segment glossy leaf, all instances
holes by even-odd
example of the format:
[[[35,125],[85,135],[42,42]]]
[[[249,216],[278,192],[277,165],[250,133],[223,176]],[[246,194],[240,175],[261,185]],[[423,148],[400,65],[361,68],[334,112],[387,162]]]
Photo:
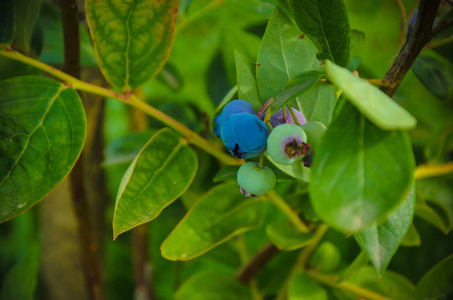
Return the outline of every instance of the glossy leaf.
[[[327,300],[329,299],[326,291],[323,286],[318,283],[308,275],[303,273],[298,273],[292,277],[289,283],[288,300]]]
[[[419,56],[412,65],[412,69],[415,74],[426,88],[432,93],[438,97],[442,99],[446,99],[452,93],[453,79],[453,68],[450,63],[444,60],[434,57],[430,56]]]
[[[439,263],[424,275],[417,285],[415,293],[417,299],[438,299],[443,296],[452,291],[453,291],[453,255],[451,255]]]
[[[250,300],[251,298],[250,290],[246,286],[241,284],[231,275],[230,276],[216,271],[204,271],[197,273],[184,282],[175,293],[175,300],[228,300],[232,299],[243,300]]]
[[[415,192],[413,187],[412,191],[405,201],[398,210],[390,215],[387,220],[380,224],[371,228],[364,232],[354,234],[354,237],[360,246],[367,255],[379,274],[382,274],[386,269],[391,259],[396,252],[405,235],[412,223],[412,221],[414,216]]]
[[[277,95],[288,81],[295,78],[304,72],[312,70],[317,71],[323,71],[318,60],[316,58],[316,48],[310,40],[305,38],[280,9],[276,7],[268,23],[261,45],[258,55],[256,67],[256,77],[261,98],[263,102]]]
[[[246,231],[257,227],[261,224],[264,213],[264,202],[258,198],[247,198],[239,192],[239,185],[235,182],[228,182],[212,189],[201,198],[198,202],[194,204],[186,215],[163,243],[161,247],[162,256],[170,260],[188,260],[198,256],[206,252],[236,235]]]
[[[430,223],[446,234],[452,229],[452,217],[448,209],[441,204],[433,201],[429,201],[423,204],[417,203],[415,207],[415,212],[416,216],[421,218]]]
[[[26,300],[35,299],[34,295],[36,288],[38,279],[39,261],[39,254],[38,247],[35,243],[31,245],[27,245],[28,254],[5,274],[0,294],[2,299]]]
[[[149,221],[158,216],[164,208],[168,206],[186,190],[195,176],[197,168],[197,158],[195,153],[187,144],[186,140],[168,128],[164,128],[155,134],[146,144],[131,164],[123,177],[117,195],[113,220],[113,227],[114,239],[120,234],[134,227]]]
[[[347,101],[338,117],[332,121],[323,137],[313,160],[311,171],[310,194],[313,207],[321,220],[342,231],[353,232],[363,231],[383,221],[389,213],[405,200],[410,191],[410,186],[413,179],[414,160],[410,143],[406,133],[398,131],[385,131],[378,128],[366,119],[351,103]]]
[[[307,245],[312,242],[314,237],[312,234],[308,233],[301,232],[296,229],[290,224],[286,222],[277,222],[269,224],[266,228],[266,232],[271,242],[281,250],[293,250],[301,248]]]
[[[88,0],[85,4],[87,20],[95,47],[96,54],[101,70],[108,81],[114,86],[126,92],[137,88],[155,76],[163,67],[170,53],[174,37],[178,4],[179,0],[165,0],[157,1],[149,0],[127,1]]]
[[[75,163],[82,149],[84,142],[86,126],[85,116],[81,100],[75,91],[60,83],[44,77],[27,76],[13,78],[0,82],[0,158],[0,212],[0,222],[7,220],[24,211],[37,203],[43,198],[68,174]]]
[[[286,165],[280,164],[276,162],[265,152],[265,155],[268,160],[278,169],[284,173],[296,179],[303,180],[301,181],[309,182],[310,180],[310,168],[305,167],[302,162],[294,163],[290,165]]]
[[[273,112],[278,110],[300,95],[306,92],[316,84],[320,80],[322,73],[315,71],[308,71],[303,73],[295,78],[291,79],[282,87],[280,92],[275,96],[272,106]]]
[[[260,97],[256,80],[256,63],[250,59],[242,55],[237,51],[235,51],[235,55],[237,75],[238,91],[238,95],[239,99],[243,99],[249,102],[253,107],[256,112],[262,107],[262,102]]]
[[[15,21],[14,4],[14,0],[3,0],[0,4],[0,44],[8,45],[11,43],[14,36],[15,28]]]
[[[30,45],[31,39],[36,21],[37,20],[41,4],[41,0],[14,0],[15,18],[15,24],[14,43],[13,48],[18,50],[28,55],[30,51]]]
[[[310,89],[300,97],[297,100],[297,108],[302,112],[308,121],[317,121],[322,123],[327,126],[328,126],[332,118],[333,113],[337,100],[335,93],[335,90],[332,84],[323,83],[319,83]]]
[[[319,0],[276,0],[276,2],[281,8],[293,21],[303,33],[307,35],[316,45],[320,52],[318,55],[319,60],[332,60],[338,65],[346,67],[349,61],[349,53],[351,36],[348,18],[345,5],[342,0],[327,1]]]
[[[365,266],[349,279],[347,282],[360,286],[392,299],[408,300],[413,299],[413,294],[415,290],[415,287],[413,283],[405,277],[395,272],[388,270],[379,277],[378,272],[371,267]],[[358,298],[355,294],[353,298],[354,299]]]
[[[356,76],[348,70],[338,66],[329,61],[325,61],[326,71],[331,81],[335,83],[338,88],[342,90],[347,99],[351,101],[366,117],[379,127],[386,130],[413,129],[416,125],[416,119],[384,93],[366,81]]]

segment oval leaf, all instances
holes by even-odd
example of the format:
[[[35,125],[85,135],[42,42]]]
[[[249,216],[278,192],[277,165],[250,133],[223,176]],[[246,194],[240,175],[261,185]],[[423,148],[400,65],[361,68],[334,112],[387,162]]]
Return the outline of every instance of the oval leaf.
[[[433,225],[446,234],[452,229],[452,217],[450,213],[446,207],[440,203],[433,201],[429,201],[422,204],[416,204],[415,208],[415,212],[416,216],[421,218]]]
[[[439,263],[424,275],[417,285],[415,294],[417,299],[437,299],[453,290],[453,255],[451,255]]]
[[[95,47],[96,53],[101,70],[108,81],[114,86],[126,92],[136,89],[153,77],[161,70],[169,55],[173,42],[176,24],[176,17],[179,0],[162,0],[158,1],[150,0],[125,1],[87,0],[85,5],[87,20]]]
[[[292,277],[289,284],[288,299],[291,300],[328,300],[329,298],[325,289],[313,279],[309,275],[302,273],[298,273]]]
[[[294,79],[290,79],[282,88],[280,92],[275,96],[272,105],[273,110],[277,111],[290,101],[307,91],[321,79],[321,73],[316,71],[308,71],[301,74]]]
[[[239,191],[239,186],[235,183],[229,182],[213,188],[196,203],[162,244],[161,249],[162,255],[169,260],[188,260],[198,256],[208,251],[221,243],[226,241],[236,235],[246,231],[260,226],[264,213],[264,202],[257,198],[246,198]]]
[[[380,275],[384,272],[398,248],[410,226],[411,226],[414,215],[415,193],[413,185],[412,191],[406,200],[396,212],[390,215],[386,221],[381,224],[361,233],[354,234],[354,237],[360,246],[368,256],[373,265]]]
[[[264,34],[258,56],[256,68],[256,75],[261,99],[265,101],[278,94],[288,81],[297,77],[302,73],[310,70],[323,71],[316,57],[316,48],[310,40],[304,38],[296,27],[292,23],[288,17],[276,6]]]
[[[305,167],[302,162],[298,163],[294,163],[290,165],[286,165],[280,164],[276,162],[265,152],[265,155],[268,160],[278,169],[284,173],[296,179],[303,180],[301,181],[309,182],[310,180],[310,168]]]
[[[205,271],[196,274],[183,283],[175,293],[175,300],[201,300],[205,299],[214,300],[229,300],[233,299],[238,300],[251,300],[251,295],[250,291],[246,286],[241,284],[232,276],[217,272],[211,271]]]
[[[328,59],[333,61],[337,64],[346,67],[349,61],[349,52],[351,35],[346,8],[342,0],[327,1],[321,0],[276,0],[276,2],[298,27],[305,34],[316,44],[320,52],[318,56],[320,60]]]
[[[370,120],[379,127],[385,130],[412,129],[416,126],[416,119],[383,92],[366,81],[361,79],[345,68],[340,67],[329,61],[325,61],[326,71],[331,81],[335,83],[339,89],[343,90],[343,94]]]
[[[413,178],[414,160],[410,142],[405,132],[380,130],[370,122],[350,103],[346,102],[339,116],[332,121],[325,134],[314,157],[311,172],[310,193],[312,204],[317,214],[323,221],[342,231],[355,232],[364,230],[375,224],[383,221],[388,214],[408,196]]]
[[[86,124],[84,111],[81,100],[75,91],[60,83],[43,77],[28,76],[10,79],[0,82],[0,222],[7,220],[24,211],[37,203],[43,198],[68,174],[75,163],[83,147],[86,130]]]
[[[314,86],[303,94],[303,97],[297,98],[297,107],[304,115],[308,121],[317,121],[322,123],[327,126],[328,126],[331,120],[333,113],[337,100],[333,84],[321,83]]]
[[[438,97],[442,99],[446,99],[450,95],[452,91],[453,81],[453,69],[450,63],[435,57],[427,56],[421,56],[417,58],[412,66],[412,70],[418,78],[429,91]]]
[[[259,111],[262,105],[262,102],[260,97],[256,80],[256,63],[250,59],[242,55],[237,51],[235,51],[235,58],[237,75],[237,79],[238,93],[239,99],[243,99],[249,102],[253,107],[255,111]]]
[[[266,227],[266,232],[269,238],[274,245],[281,250],[293,250],[301,248],[309,244],[313,241],[314,236],[312,234],[308,233],[301,232],[296,229],[290,224],[286,222],[278,222],[270,224]]]
[[[187,144],[186,140],[168,128],[164,128],[158,132],[149,140],[129,167],[122,180],[117,195],[113,220],[114,239],[120,234],[134,227],[151,220],[158,216],[164,208],[185,192],[195,176],[197,168],[197,158],[195,153]]]

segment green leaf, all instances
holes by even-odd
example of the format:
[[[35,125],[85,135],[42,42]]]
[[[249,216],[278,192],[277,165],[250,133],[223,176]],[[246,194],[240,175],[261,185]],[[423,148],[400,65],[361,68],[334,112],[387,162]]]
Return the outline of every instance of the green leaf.
[[[292,277],[289,284],[288,296],[288,300],[329,300],[326,290],[324,288],[308,275],[303,273],[298,273]]]
[[[416,119],[384,93],[366,81],[356,76],[348,70],[338,66],[329,61],[325,61],[326,71],[331,81],[335,83],[339,89],[343,90],[344,95],[369,119],[380,128],[387,130],[412,129],[416,126]]]
[[[256,67],[256,75],[259,91],[263,102],[278,94],[288,81],[295,78],[306,71],[313,70],[323,72],[322,68],[316,58],[316,47],[297,30],[286,15],[276,6],[267,26],[258,55]]]
[[[353,29],[351,31],[351,39],[350,46],[351,56],[355,56],[353,55],[359,52],[358,51],[363,45],[365,43],[366,37],[365,33],[359,30]]]
[[[235,55],[237,75],[238,97],[247,101],[252,105],[255,111],[257,111],[262,107],[262,102],[260,97],[256,80],[256,63],[250,59],[242,55],[237,51],[235,51]]]
[[[401,242],[401,246],[408,247],[417,247],[421,245],[421,241],[420,236],[416,228],[412,223]]]
[[[14,36],[15,28],[15,22],[14,1],[12,0],[3,0],[0,4],[0,44],[10,45]]]
[[[187,189],[195,176],[197,169],[197,158],[195,153],[187,144],[186,140],[168,128],[164,128],[155,134],[146,144],[131,164],[123,177],[117,195],[113,220],[113,226],[114,238],[130,229],[153,219],[159,215],[163,209],[169,205]]]
[[[280,164],[276,162],[265,152],[265,155],[268,160],[275,166],[284,173],[296,179],[303,180],[301,181],[309,182],[310,180],[310,168],[304,167],[303,163],[302,162],[298,163],[294,163],[290,165],[286,165]]]
[[[317,121],[322,123],[327,126],[328,126],[332,118],[333,113],[337,100],[335,93],[335,90],[332,84],[323,83],[319,83],[313,87],[309,90],[303,94],[304,95],[296,100],[297,107],[304,115],[308,121]]]
[[[11,269],[7,272],[2,284],[1,293],[2,299],[27,300],[34,299],[34,295],[37,283],[39,266],[39,254],[38,247],[35,243],[28,247],[28,254]]]
[[[303,33],[307,35],[316,45],[320,52],[318,56],[318,60],[332,60],[338,65],[346,67],[349,61],[349,56],[351,35],[346,8],[342,0],[327,1],[319,0],[276,0],[276,2],[281,8],[293,21]]]
[[[280,92],[275,96],[272,106],[273,111],[277,111],[292,100],[306,92],[316,84],[321,78],[322,73],[315,71],[308,71],[299,75],[295,78],[291,79],[282,87]]]
[[[241,284],[232,276],[217,272],[211,271],[202,271],[192,276],[179,287],[175,294],[175,300],[229,300],[233,299],[242,300],[250,300],[251,298],[250,290],[246,286]]]
[[[15,30],[13,48],[22,52],[28,55],[30,51],[30,44],[32,35],[34,28],[36,22],[38,17],[41,4],[41,0],[14,0],[15,18]]]
[[[152,78],[161,70],[169,55],[173,42],[176,24],[176,17],[179,0],[143,0],[124,2],[113,2],[105,0],[88,0],[85,4],[87,21],[95,47],[96,55],[103,74],[112,85],[126,92],[136,89]]]
[[[354,234],[354,237],[360,246],[367,255],[379,274],[382,274],[386,269],[391,259],[396,252],[406,233],[410,227],[414,216],[415,195],[414,186],[410,194],[398,210],[390,215],[389,216],[386,221],[364,232]]]
[[[443,296],[452,291],[453,291],[453,255],[451,255],[439,263],[424,275],[417,285],[415,293],[417,299],[438,299]]]
[[[417,203],[415,206],[415,212],[416,216],[421,218],[433,225],[443,232],[444,234],[448,234],[452,228],[452,217],[450,213],[446,207],[442,203],[431,201],[421,204]]]
[[[213,182],[218,183],[216,182],[229,181],[233,181],[237,180],[237,174],[239,167],[235,166],[224,166],[217,172],[213,179]]]
[[[81,100],[75,91],[60,83],[48,78],[33,76],[11,78],[0,82],[0,155],[0,216],[0,222],[7,220],[25,211],[37,203],[43,198],[68,174],[75,163],[83,147],[86,130],[86,124],[84,111]]]
[[[371,226],[382,222],[390,212],[406,199],[409,193],[413,178],[414,160],[410,142],[406,133],[399,131],[385,131],[378,128],[366,119],[351,103],[347,101],[338,117],[332,121],[325,134],[314,157],[311,172],[310,194],[313,207],[321,220],[342,231],[355,232],[366,230]]]
[[[453,68],[449,62],[445,60],[436,57],[428,56],[419,56],[412,65],[412,69],[415,74],[425,87],[432,93],[436,96],[442,99],[446,99],[452,94],[453,88]]]
[[[241,0],[225,0],[226,5],[231,5],[249,14],[258,16],[263,17],[268,19],[271,15],[274,8],[274,4],[269,2],[266,0],[249,0],[245,1]]]
[[[309,244],[313,241],[314,236],[309,233],[300,232],[287,222],[277,222],[269,224],[266,228],[266,232],[270,240],[275,246],[281,250],[293,250],[301,248]]]
[[[363,287],[387,297],[400,300],[409,300],[414,298],[412,296],[415,290],[415,287],[413,283],[403,276],[395,272],[388,270],[383,274],[379,276],[376,270],[369,266],[365,266],[349,279],[347,282]],[[354,295],[353,299],[357,299],[357,295]]]
[[[198,202],[194,204],[186,215],[163,243],[161,247],[162,256],[170,260],[188,260],[203,254],[218,245],[226,241],[236,235],[246,231],[260,226],[264,213],[264,202],[257,198],[246,198],[239,191],[239,187],[236,182],[227,182],[212,189],[201,198]]]

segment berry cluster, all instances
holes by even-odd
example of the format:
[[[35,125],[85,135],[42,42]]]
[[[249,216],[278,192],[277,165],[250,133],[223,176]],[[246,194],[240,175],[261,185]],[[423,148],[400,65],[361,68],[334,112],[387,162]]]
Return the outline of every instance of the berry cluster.
[[[281,109],[271,116],[263,117],[265,122],[256,115],[252,106],[246,100],[233,100],[226,105],[219,116],[214,118],[215,125],[214,132],[218,137],[222,139],[232,156],[242,159],[252,158],[262,155],[266,150],[273,161],[279,164],[288,165],[299,162],[304,158],[310,158],[303,162],[305,166],[309,166],[311,162],[311,153],[310,149],[315,147],[326,128],[321,122],[307,122],[303,114],[299,111],[292,108],[285,107],[285,112]],[[272,191],[276,182],[276,178],[272,170],[268,166],[263,166],[262,159],[258,162],[247,162],[240,167],[237,175],[237,179],[243,193],[247,196],[258,196]],[[310,146],[306,141],[310,140]]]

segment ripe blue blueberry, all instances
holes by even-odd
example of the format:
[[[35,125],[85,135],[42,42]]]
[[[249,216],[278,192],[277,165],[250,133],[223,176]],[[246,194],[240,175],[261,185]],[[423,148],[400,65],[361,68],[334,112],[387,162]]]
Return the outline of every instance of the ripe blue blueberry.
[[[260,167],[258,163],[254,162],[247,162],[240,167],[238,171],[237,176],[238,183],[241,188],[241,192],[248,197],[255,197],[272,191],[275,186],[276,180],[275,175],[271,169],[266,166]]]
[[[213,131],[220,139],[223,124],[226,118],[233,114],[240,113],[244,113],[255,114],[255,112],[251,104],[244,100],[238,99],[239,100],[234,100],[226,104],[222,111],[219,115],[214,118],[215,126],[213,130]]]
[[[229,150],[232,156],[243,159],[245,159],[258,156],[265,151],[268,132],[267,126],[254,114],[244,113],[236,113],[238,114],[233,114],[226,118],[222,126],[221,135],[223,141],[225,145]]]
[[[287,122],[284,121],[282,109],[278,110],[275,114],[272,115],[270,120],[271,124],[274,128],[284,123],[295,124],[295,122],[288,108],[286,107],[285,106]],[[298,110],[293,108],[293,111],[300,125],[307,123],[306,119],[302,113]]]
[[[268,137],[267,144],[267,151],[272,160],[280,164],[288,165],[300,160],[309,151],[310,147],[307,143],[307,136],[301,126],[287,123],[275,127]]]

